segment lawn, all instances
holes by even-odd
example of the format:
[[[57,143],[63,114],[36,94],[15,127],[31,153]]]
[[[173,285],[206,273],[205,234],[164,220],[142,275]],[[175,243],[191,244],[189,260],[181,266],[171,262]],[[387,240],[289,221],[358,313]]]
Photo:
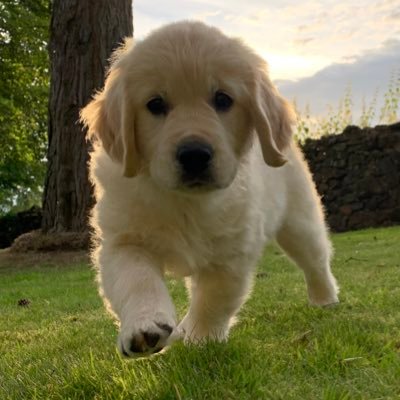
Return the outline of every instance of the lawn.
[[[213,399],[325,399],[400,399],[400,227],[333,235],[336,252],[332,267],[341,287],[341,305],[332,308],[322,309],[308,306],[302,274],[274,247],[269,248],[259,266],[253,294],[241,311],[239,320],[227,343],[185,347],[182,343],[175,344],[166,352],[146,359],[128,360],[120,357],[115,348],[117,330],[112,320],[105,312],[96,290],[93,271],[84,263],[58,267],[42,265],[31,267],[1,266],[0,271],[0,399]],[[181,317],[187,304],[183,283],[171,281],[169,285]],[[30,301],[28,305],[17,305],[22,298]]]

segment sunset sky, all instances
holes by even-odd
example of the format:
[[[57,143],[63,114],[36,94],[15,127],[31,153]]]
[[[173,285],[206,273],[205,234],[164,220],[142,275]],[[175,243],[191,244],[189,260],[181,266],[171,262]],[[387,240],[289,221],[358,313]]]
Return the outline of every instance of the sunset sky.
[[[383,101],[383,93],[387,88],[390,77],[394,74],[400,74],[400,0],[369,1],[365,0],[325,0],[321,1],[309,0],[302,2],[290,0],[186,0],[134,0],[134,15],[135,37],[141,39],[153,29],[169,22],[185,19],[197,19],[218,27],[231,36],[240,37],[268,61],[272,79],[276,81],[285,96],[296,98],[300,105],[310,104],[314,112],[321,113],[327,104],[334,104],[343,97],[347,87],[352,85],[355,101],[360,109],[361,98],[370,101],[377,92],[381,95],[377,102]]]
[[[400,0],[366,1],[309,0],[302,2],[287,0],[280,1],[250,0],[201,0],[193,1],[163,0],[135,0],[134,5],[135,35],[138,39],[156,27],[168,22],[184,19],[198,19],[221,28],[227,34],[240,37],[257,50],[269,63],[273,79],[296,79],[311,75],[324,67],[337,62],[350,62],[364,53],[382,46],[389,40],[400,39]]]

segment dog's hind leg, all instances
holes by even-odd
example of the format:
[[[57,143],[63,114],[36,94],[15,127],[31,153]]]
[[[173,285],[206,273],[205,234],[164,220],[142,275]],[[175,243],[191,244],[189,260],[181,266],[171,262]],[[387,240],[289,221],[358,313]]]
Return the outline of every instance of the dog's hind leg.
[[[304,182],[298,193],[292,193],[285,218],[281,227],[277,234],[277,241],[280,246],[285,252],[303,271],[305,275],[310,302],[316,305],[328,305],[338,302],[338,287],[330,267],[332,248],[328,235],[323,213],[319,198],[309,176],[306,175],[301,178],[306,178],[309,182]],[[296,190],[295,183],[294,183],[291,190]]]
[[[310,302],[315,305],[326,305],[333,304],[338,302],[338,287],[330,268],[331,251],[331,245],[323,221],[312,221],[312,215],[307,216],[294,216],[282,227],[277,236],[277,242],[285,252],[303,271],[305,275]]]

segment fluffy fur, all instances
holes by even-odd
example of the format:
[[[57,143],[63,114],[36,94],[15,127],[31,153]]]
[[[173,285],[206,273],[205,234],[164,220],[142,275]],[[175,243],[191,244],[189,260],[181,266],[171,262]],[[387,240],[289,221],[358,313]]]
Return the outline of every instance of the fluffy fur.
[[[159,351],[177,334],[187,342],[198,342],[205,339],[225,340],[235,315],[249,294],[255,267],[267,242],[274,239],[304,272],[311,304],[320,305],[336,304],[338,289],[330,269],[331,249],[320,201],[305,161],[291,138],[293,115],[286,101],[280,96],[268,77],[265,62],[239,40],[226,37],[218,30],[197,22],[179,22],[159,29],[140,42],[127,41],[115,55],[104,87],[82,111],[82,120],[88,127],[89,134],[98,137],[90,164],[97,202],[91,220],[99,241],[94,259],[99,271],[101,293],[120,322],[118,349],[127,356],[145,355]],[[200,141],[212,148],[212,158],[207,168],[207,179],[195,185],[189,185],[182,178],[182,167],[177,160],[177,150],[183,143]],[[187,279],[191,307],[179,325],[164,280],[165,270]],[[228,110],[217,110],[213,101],[218,90],[227,93],[234,103]],[[147,103],[156,95],[168,104],[165,113],[153,115]]]

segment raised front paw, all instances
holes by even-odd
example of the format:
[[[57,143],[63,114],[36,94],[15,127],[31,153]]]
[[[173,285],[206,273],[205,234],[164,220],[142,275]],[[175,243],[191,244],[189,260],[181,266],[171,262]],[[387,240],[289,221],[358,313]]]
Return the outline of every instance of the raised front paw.
[[[161,351],[169,342],[170,336],[176,324],[173,318],[168,318],[164,316],[156,315],[148,318],[131,319],[133,320],[128,323],[122,322],[121,331],[118,338],[118,349],[125,357],[144,357]]]

